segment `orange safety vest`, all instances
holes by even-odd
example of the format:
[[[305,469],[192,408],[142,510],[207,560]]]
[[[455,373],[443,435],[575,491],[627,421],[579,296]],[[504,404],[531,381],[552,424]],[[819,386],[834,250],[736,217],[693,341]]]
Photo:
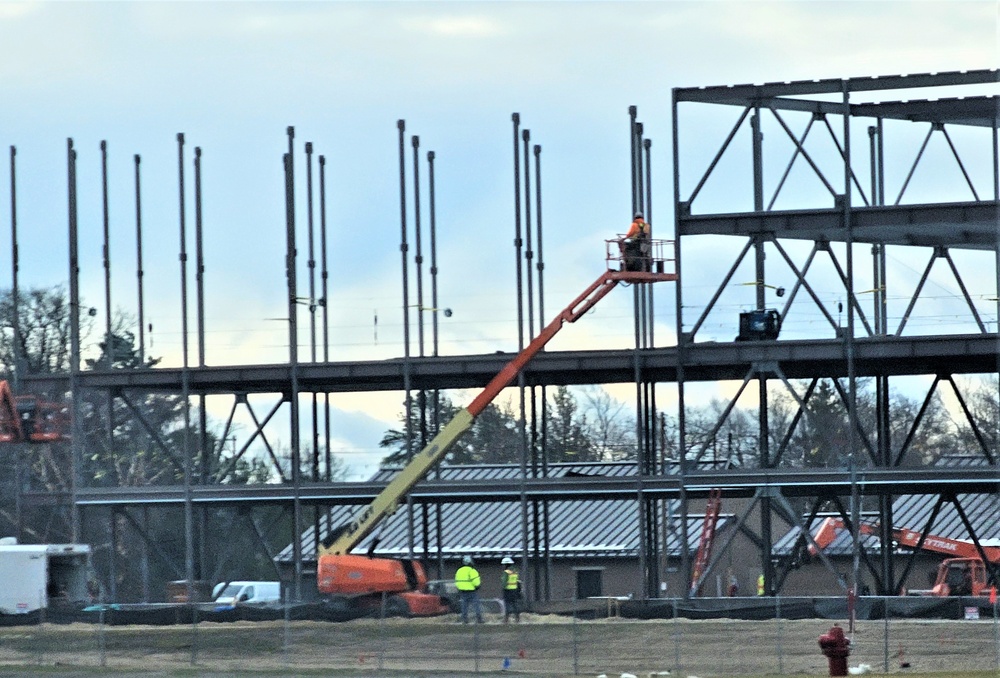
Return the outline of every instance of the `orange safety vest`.
[[[628,238],[644,238],[649,236],[649,224],[640,218],[631,223],[629,230],[626,236]]]

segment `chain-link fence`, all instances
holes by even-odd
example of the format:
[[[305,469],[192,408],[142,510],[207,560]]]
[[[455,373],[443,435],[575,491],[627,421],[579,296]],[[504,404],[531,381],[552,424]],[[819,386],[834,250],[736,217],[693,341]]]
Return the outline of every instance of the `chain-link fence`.
[[[98,606],[85,621],[55,622],[57,614],[41,615],[33,623],[0,627],[0,666],[80,666],[139,672],[197,667],[204,672],[257,671],[264,675],[315,670],[331,675],[378,675],[404,671],[410,675],[460,675],[505,672],[546,676],[597,675],[710,675],[714,676],[828,674],[828,659],[821,651],[818,639],[838,623],[850,640],[848,664],[857,671],[918,673],[1000,669],[1000,632],[996,604],[966,607],[967,619],[910,618],[894,615],[893,599],[865,598],[867,617],[851,623],[847,618],[783,618],[781,613],[795,607],[782,599],[758,601],[719,598],[710,618],[694,619],[679,615],[642,619],[628,616],[619,604],[565,601],[560,614],[522,613],[521,623],[504,623],[502,615],[486,614],[486,624],[460,624],[454,615],[408,619],[377,614],[338,622],[303,619],[296,605],[271,610],[272,620],[207,621],[212,615],[188,606]],[[751,601],[776,611],[772,618],[741,619]],[[683,611],[683,601],[658,601],[657,610]],[[134,623],[150,613],[161,623]]]

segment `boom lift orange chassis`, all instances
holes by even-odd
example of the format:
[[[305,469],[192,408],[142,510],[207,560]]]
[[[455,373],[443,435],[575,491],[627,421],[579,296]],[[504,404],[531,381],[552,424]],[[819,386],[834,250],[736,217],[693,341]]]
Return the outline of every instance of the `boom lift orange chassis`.
[[[67,438],[69,429],[69,417],[68,408],[62,405],[46,401],[35,395],[15,396],[6,380],[0,380],[0,443],[16,443],[20,442],[37,443],[55,442]]]

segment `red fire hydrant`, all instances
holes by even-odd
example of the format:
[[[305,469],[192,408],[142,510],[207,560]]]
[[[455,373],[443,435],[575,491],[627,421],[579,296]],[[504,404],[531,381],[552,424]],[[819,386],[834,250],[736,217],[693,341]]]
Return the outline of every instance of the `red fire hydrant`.
[[[850,652],[849,648],[850,640],[845,637],[843,630],[839,625],[835,624],[828,633],[820,636],[818,642],[824,655],[828,657],[830,676],[848,676],[847,663],[847,658]]]

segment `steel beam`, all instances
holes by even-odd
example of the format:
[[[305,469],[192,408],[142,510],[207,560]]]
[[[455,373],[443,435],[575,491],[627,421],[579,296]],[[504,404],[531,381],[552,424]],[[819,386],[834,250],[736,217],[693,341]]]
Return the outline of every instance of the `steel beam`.
[[[941,373],[960,374],[983,374],[997,371],[996,334],[960,334],[916,337],[858,337],[855,342],[857,376],[898,376]],[[842,339],[819,339],[723,343],[707,342],[685,345],[685,379],[689,381],[741,380],[753,362],[777,362],[787,378],[843,377],[846,373]],[[627,383],[634,381],[635,350],[543,352],[523,369],[527,384],[568,385]],[[403,390],[403,360],[393,359],[384,361],[302,364],[297,367],[300,392],[369,392]],[[510,353],[478,355],[410,358],[413,388],[440,389],[484,387],[510,360]],[[224,394],[241,393],[282,393],[288,389],[290,365],[207,367],[188,370],[192,393]],[[76,377],[79,388],[175,392],[181,389],[181,368],[158,368],[149,370],[81,371]],[[643,374],[654,382],[675,382],[677,374],[677,347],[664,347],[639,350]],[[31,386],[62,388],[69,385],[67,375],[33,375],[24,380]]]
[[[722,488],[726,497],[753,497],[759,488],[773,488],[786,497],[849,496],[851,489],[851,473],[846,469],[741,469],[725,471],[688,472],[683,476],[642,476],[643,493],[658,499],[678,499],[682,491],[690,498],[706,498],[713,488]],[[960,493],[964,494],[993,493],[1000,482],[1000,467],[934,468],[859,469],[855,475],[859,490],[866,496],[898,494],[904,486],[910,494]],[[557,500],[626,499],[635,497],[637,476],[594,477],[529,478],[523,484],[528,500]],[[410,491],[414,501],[420,503],[449,503],[517,501],[522,483],[519,478],[491,478],[488,482],[424,480]],[[155,505],[183,504],[185,494],[183,486],[157,487],[81,488],[76,493],[80,506]],[[291,485],[262,485],[228,486],[193,486],[191,493],[193,503],[214,505],[269,504],[281,505],[293,501],[296,493]],[[369,503],[385,485],[375,483],[303,483],[297,495],[304,504],[339,505],[363,505]],[[68,495],[43,492],[25,493],[24,500],[29,505],[44,506],[68,502]]]

